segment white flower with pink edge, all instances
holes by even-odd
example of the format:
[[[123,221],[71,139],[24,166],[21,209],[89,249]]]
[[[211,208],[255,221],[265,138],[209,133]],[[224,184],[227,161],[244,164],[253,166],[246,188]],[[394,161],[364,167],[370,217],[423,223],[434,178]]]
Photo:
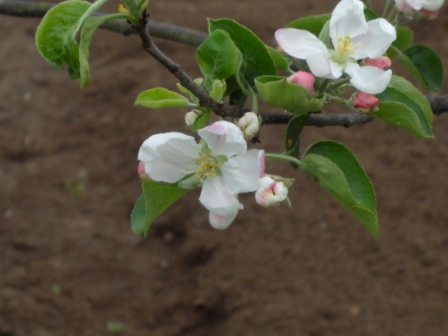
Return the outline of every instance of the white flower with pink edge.
[[[328,49],[324,43],[311,33],[305,30],[290,28],[276,30],[275,37],[282,50],[294,58],[306,60],[311,72],[317,77],[336,79],[341,77],[344,72],[351,77],[351,84],[360,91],[372,94],[378,94],[385,90],[390,81],[392,73],[390,69],[386,71],[373,66],[359,66],[358,61],[368,57],[372,59],[378,58],[384,54],[396,38],[396,29],[385,19],[377,19],[367,22],[364,15],[364,4],[358,0],[343,0],[335,7],[330,20],[329,31],[333,49]]]
[[[248,150],[246,142],[240,129],[235,125],[226,121],[219,121],[198,131],[199,136],[203,139],[202,144],[197,144],[194,137],[175,132],[157,134],[150,137],[142,144],[138,154],[138,160],[144,163],[144,171],[148,177],[155,181],[161,181],[169,183],[176,183],[186,178],[195,180],[197,184],[202,184],[202,189],[199,201],[210,211],[209,218],[211,225],[217,229],[225,229],[233,222],[239,210],[244,208],[236,196],[240,193],[251,192],[257,190],[259,177],[264,173],[264,151],[255,149]]]

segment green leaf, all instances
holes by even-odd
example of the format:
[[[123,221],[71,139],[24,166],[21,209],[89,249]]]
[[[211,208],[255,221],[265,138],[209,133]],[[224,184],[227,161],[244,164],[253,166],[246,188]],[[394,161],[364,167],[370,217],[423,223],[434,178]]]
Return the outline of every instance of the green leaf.
[[[304,156],[300,167],[306,172],[320,183],[320,185],[364,224],[374,237],[378,237],[378,221],[376,209],[376,198],[372,184],[365,172],[351,152],[341,144],[333,141],[321,141],[312,145],[307,151]]]
[[[322,29],[327,21],[331,19],[331,14],[320,14],[322,15],[311,16],[300,18],[291,22],[286,25],[287,28],[292,28],[306,30],[318,37]]]
[[[386,121],[404,128],[421,138],[433,138],[431,127],[433,119],[433,114],[430,106],[424,95],[409,82],[403,78],[398,76],[393,76],[386,90],[377,96],[381,102],[378,106],[379,110],[370,114]]]
[[[146,236],[147,232],[154,220],[185,194],[187,190],[179,188],[177,184],[169,184],[164,182],[142,181],[143,195],[138,200],[131,214],[131,224],[133,232],[141,236]]]
[[[393,47],[397,48],[398,50],[402,51],[409,47],[412,43],[414,37],[413,30],[407,27],[403,26],[400,26],[396,28],[397,36],[396,40],[392,43],[392,47],[389,48],[386,55],[390,58],[396,57],[397,53]]]
[[[207,38],[199,47],[196,54],[201,72],[206,76],[212,79],[218,79],[222,80],[227,78],[234,74],[237,69],[241,55],[239,49],[237,48],[227,32],[223,30],[217,29],[207,37]]]
[[[277,74],[274,62],[265,46],[257,36],[248,29],[232,20],[226,19],[213,20],[209,19],[209,29],[211,33],[219,29],[227,32],[241,53],[242,57],[240,66],[236,74],[237,81],[246,95],[250,95],[252,92],[256,92],[256,88],[254,82],[255,78],[264,75],[273,75]]]
[[[399,54],[399,59],[406,67],[426,89],[436,92],[441,90],[443,83],[443,66],[441,61],[437,54],[430,48],[424,45],[416,45],[407,49],[402,53]]]
[[[375,12],[371,9],[366,7],[365,9],[364,7],[364,15],[366,19],[366,21],[370,21],[379,18],[379,17],[376,12]]]
[[[139,198],[134,206],[134,207],[131,214],[131,227],[133,232],[138,234],[141,235],[146,235],[146,231],[150,227],[146,228],[146,218],[145,197],[143,193]]]
[[[197,117],[194,122],[191,128],[193,132],[197,132],[198,130],[204,128],[208,123],[210,118],[211,112],[212,114],[211,109],[207,108],[200,108],[202,112],[202,114]]]
[[[325,97],[319,98],[315,98],[302,86],[287,82],[286,77],[276,76],[262,76],[257,78],[255,82],[258,90],[263,99],[271,106],[284,108],[287,111],[301,115],[311,112],[320,110],[325,101]]]
[[[157,109],[175,107],[182,107],[189,106],[190,104],[189,100],[185,97],[175,92],[168,90],[164,88],[154,88],[140,93],[135,102],[135,105],[141,105],[150,108]]]
[[[85,20],[82,26],[81,30],[79,46],[80,78],[80,87],[83,88],[89,83],[90,79],[90,73],[88,60],[89,58],[89,46],[94,33],[99,26],[106,22],[117,19],[126,17],[122,14],[112,14],[108,15],[99,17],[90,17]]]
[[[294,116],[289,122],[285,131],[285,136],[284,134],[285,142],[285,150],[286,148],[285,154],[296,158],[299,156],[300,144],[300,135],[309,117],[309,115]],[[291,166],[296,170],[298,169],[298,165],[291,162]]]
[[[60,67],[67,63],[70,76],[74,79],[79,78],[79,70],[80,66],[79,61],[79,50],[73,34],[73,28],[79,26],[82,22],[83,15],[87,12],[91,5],[90,3],[83,1],[68,1],[59,4],[49,10],[39,25],[36,34],[36,46],[41,55],[51,64]]]
[[[266,47],[270,55],[274,62],[277,69],[278,70],[288,71],[290,66],[291,62],[289,61],[284,57],[275,49],[271,47],[267,46]]]

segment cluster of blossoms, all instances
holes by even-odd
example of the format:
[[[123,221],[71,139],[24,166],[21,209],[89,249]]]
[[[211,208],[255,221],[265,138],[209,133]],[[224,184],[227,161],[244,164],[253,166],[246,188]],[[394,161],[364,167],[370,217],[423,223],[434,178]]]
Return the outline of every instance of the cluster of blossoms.
[[[350,82],[363,95],[355,97],[354,107],[364,111],[372,110],[379,102],[373,95],[383,92],[389,83],[392,75],[391,70],[384,70],[391,65],[390,59],[383,55],[396,38],[396,30],[387,20],[380,18],[367,22],[364,15],[364,4],[358,0],[342,0],[336,7],[332,14],[329,25],[329,33],[332,47],[328,48],[326,44],[317,37],[308,31],[291,28],[280,29],[276,31],[275,36],[281,50],[296,59],[305,60],[312,74],[317,77],[336,80],[345,74],[350,77]],[[312,94],[314,79],[310,78],[311,74],[300,71],[290,77],[288,81],[305,87]],[[366,101],[367,94],[369,100],[368,108],[359,101]],[[376,105],[371,104],[376,101]]]
[[[159,181],[169,183],[177,183],[180,187],[188,189],[203,186],[199,200],[205,208],[209,209],[209,220],[212,226],[217,229],[225,229],[231,224],[243,206],[238,199],[238,194],[256,191],[256,201],[263,206],[269,206],[285,200],[287,196],[288,191],[283,182],[277,181],[265,174],[264,151],[256,149],[249,149],[242,129],[254,132],[253,115],[250,114],[238,123],[243,125],[241,130],[237,125],[227,121],[219,121],[199,130],[198,133],[202,140],[199,145],[193,137],[181,133],[173,132],[153,135],[144,142],[139,151],[138,158],[141,162],[139,166],[139,173],[141,177],[145,176],[154,181]]]

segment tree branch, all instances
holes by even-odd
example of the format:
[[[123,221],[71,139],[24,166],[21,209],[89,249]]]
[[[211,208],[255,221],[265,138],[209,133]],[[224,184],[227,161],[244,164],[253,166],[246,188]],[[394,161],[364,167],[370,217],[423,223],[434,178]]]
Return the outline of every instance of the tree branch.
[[[142,41],[144,49],[178,78],[181,84],[192,92],[199,100],[201,106],[210,108],[218,115],[222,117],[240,117],[248,110],[231,105],[222,104],[212,99],[204,89],[196,84],[180,66],[165,56],[152,41],[151,36],[157,37],[194,46],[200,45],[208,37],[206,33],[170,24],[157,22],[150,20],[146,21],[139,27],[132,27],[124,20],[115,20],[105,23],[100,27],[125,35],[138,33]],[[55,5],[51,3],[14,0],[0,0],[0,14],[23,17],[43,17]],[[306,125],[319,127],[330,126],[341,126],[348,127],[373,121],[373,117],[355,112],[335,114],[312,113]],[[439,116],[443,113],[448,112],[448,95],[441,96],[426,96],[434,114]],[[288,113],[260,113],[264,124],[287,124],[294,114]],[[105,14],[97,13],[95,15],[100,16]]]
[[[148,24],[148,30],[152,36],[186,44],[194,46],[198,46],[204,41],[207,36],[206,33],[182,27],[172,24],[156,22],[150,20]],[[12,16],[25,17],[42,17],[55,5],[51,3],[30,1],[10,0],[0,0],[0,14]],[[124,20],[116,20],[107,22],[100,27],[125,35],[135,34],[135,30]],[[102,13],[96,13],[95,16],[102,16]]]

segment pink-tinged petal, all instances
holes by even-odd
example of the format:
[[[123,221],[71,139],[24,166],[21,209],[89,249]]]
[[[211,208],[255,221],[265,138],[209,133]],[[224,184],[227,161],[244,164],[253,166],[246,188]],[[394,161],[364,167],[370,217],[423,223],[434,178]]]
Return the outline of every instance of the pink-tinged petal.
[[[307,55],[306,60],[309,67],[311,71],[316,77],[334,79],[339,77],[334,77],[332,69],[331,61],[329,60],[329,56],[328,51],[323,52],[320,51],[316,52],[312,52]]]
[[[363,92],[358,92],[355,97],[353,103],[355,109],[362,112],[369,112],[374,110],[376,106],[380,103],[380,100],[376,97],[370,94]]]
[[[363,59],[367,57],[375,59],[383,55],[387,50],[396,38],[396,30],[389,22],[383,19],[376,19],[368,22],[369,28],[366,34],[357,37],[352,40],[355,50],[351,57],[356,60]]]
[[[390,81],[392,74],[391,70],[384,71],[376,67],[370,66],[365,66],[359,67],[359,64],[353,63],[347,66],[345,72],[350,75],[351,79],[351,83],[354,87],[360,91],[372,94],[378,94],[384,91],[388,85]]]
[[[238,200],[236,196],[230,193],[221,177],[207,179],[204,181],[201,194],[199,200],[203,205],[206,208],[212,213],[215,219],[218,216],[227,220],[223,222],[227,224],[226,228],[231,223],[236,216],[239,210],[244,208],[243,206]],[[216,224],[211,222],[212,226]]]
[[[304,87],[306,90],[312,94],[314,93],[314,87],[313,87],[315,80],[314,76],[310,73],[305,71],[297,71],[297,72],[287,78],[287,82],[295,84]]]
[[[230,157],[247,152],[247,145],[242,132],[235,124],[225,121],[219,121],[198,131],[198,133],[202,139],[206,142],[213,155],[224,155]]]
[[[252,149],[243,154],[231,158],[227,161],[221,167],[223,181],[230,193],[235,195],[240,193],[256,191],[258,184],[259,174],[261,170],[260,163],[260,152],[264,152],[256,149]]]
[[[211,225],[214,229],[221,230],[227,229],[234,220],[236,217],[238,212],[236,212],[230,216],[222,216],[218,214],[211,212],[209,212],[209,221]]]
[[[430,11],[436,11],[441,8],[444,2],[444,0],[421,0],[421,5],[423,10],[424,9]]]
[[[198,156],[201,146],[196,143],[194,138],[180,133],[172,132],[170,133],[156,134],[147,139],[142,145],[139,151],[138,159],[144,163],[144,171],[153,181],[161,181],[169,183],[173,183],[178,181],[188,174],[194,173],[196,165],[191,159]]]
[[[269,176],[265,176],[259,180],[259,185],[255,195],[256,201],[260,206],[266,207],[277,204],[283,201],[287,198],[288,192],[288,188],[281,182],[276,181]]]
[[[283,51],[289,55],[295,58],[300,59],[306,59],[309,53],[320,53],[327,54],[328,52],[326,47],[323,42],[319,40],[316,36],[309,32],[308,31],[291,28],[283,28],[285,29],[280,29],[275,32],[275,37],[277,42]]]
[[[381,56],[381,57],[373,59],[369,58],[364,59],[365,64],[370,66],[374,66],[381,69],[389,68],[390,67],[392,63],[389,57],[385,56]]]
[[[364,5],[361,1],[355,0],[343,0],[335,7],[330,20],[330,36],[334,47],[336,47],[338,43],[338,39],[348,36],[352,38],[365,33],[367,30],[367,25],[363,11]]]
[[[258,153],[258,157],[260,166],[260,171],[259,176],[261,176],[265,174],[265,163],[264,150],[260,150]]]

